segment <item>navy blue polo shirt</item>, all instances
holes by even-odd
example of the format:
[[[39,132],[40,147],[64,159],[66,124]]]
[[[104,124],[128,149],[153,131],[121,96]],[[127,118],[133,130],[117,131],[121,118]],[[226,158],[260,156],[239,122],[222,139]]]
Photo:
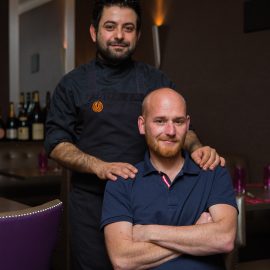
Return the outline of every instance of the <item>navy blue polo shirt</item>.
[[[187,153],[183,152],[185,159],[183,167],[169,188],[162,178],[163,173],[156,170],[150,162],[148,153],[146,153],[144,161],[136,165],[138,172],[135,179],[130,179],[126,180],[119,177],[117,181],[108,181],[105,191],[101,224],[101,228],[111,223],[122,221],[126,221],[135,224],[154,224],[163,225],[182,226],[195,224],[203,212],[208,210],[209,207],[216,204],[228,204],[237,208],[234,192],[231,179],[227,169],[219,166],[213,171],[208,170],[206,171],[200,169],[190,158]],[[202,256],[198,257],[194,256],[184,255],[161,265],[153,269],[189,269],[224,269],[222,255]]]

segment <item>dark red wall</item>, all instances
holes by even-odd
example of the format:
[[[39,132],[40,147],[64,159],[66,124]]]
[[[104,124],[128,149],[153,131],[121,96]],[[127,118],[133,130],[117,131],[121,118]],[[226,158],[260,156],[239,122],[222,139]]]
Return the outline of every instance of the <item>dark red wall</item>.
[[[179,89],[186,95],[193,124],[204,143],[214,146],[221,152],[240,154],[248,159],[250,168],[250,181],[262,182],[263,172],[263,167],[266,163],[270,163],[270,113],[269,109],[270,93],[270,30],[248,33],[243,32],[243,1],[228,0],[224,2],[218,1],[192,1],[168,1],[171,6],[167,22],[170,30],[167,40],[167,48],[164,56],[163,68],[177,84]]]

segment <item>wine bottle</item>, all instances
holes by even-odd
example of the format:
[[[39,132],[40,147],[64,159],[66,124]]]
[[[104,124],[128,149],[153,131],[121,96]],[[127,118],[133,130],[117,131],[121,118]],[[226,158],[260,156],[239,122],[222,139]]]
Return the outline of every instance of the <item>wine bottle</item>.
[[[27,115],[23,115],[18,118],[18,140],[25,141],[29,140],[29,125]]]
[[[5,126],[4,122],[2,118],[2,110],[0,106],[0,141],[3,140],[4,140],[5,136]]]
[[[32,93],[28,92],[27,91],[26,96],[24,107],[25,110],[29,117],[30,112],[29,114],[30,108],[29,109],[31,102],[31,94]]]
[[[17,119],[15,113],[14,107],[14,103],[12,102],[10,102],[9,105],[9,111],[6,126],[6,139],[9,140],[16,140],[17,138]]]
[[[28,119],[27,112],[25,109],[25,104],[24,95],[25,94],[21,93],[20,98],[19,108],[18,121],[18,140],[22,141],[26,141],[29,140],[29,124]]]
[[[22,115],[26,114],[25,113],[25,97],[23,92],[21,92],[20,95],[19,99],[18,112],[18,118]]]
[[[30,116],[31,134],[31,139],[35,141],[38,140],[43,140],[44,138],[44,122],[41,110],[40,108],[39,93],[40,92],[36,91],[34,93],[34,103],[32,111]]]
[[[31,93],[29,93],[29,101],[30,101],[28,105],[27,111],[28,115],[31,115],[32,111],[34,107],[35,101],[34,103],[34,99],[35,93],[38,91],[34,91]]]

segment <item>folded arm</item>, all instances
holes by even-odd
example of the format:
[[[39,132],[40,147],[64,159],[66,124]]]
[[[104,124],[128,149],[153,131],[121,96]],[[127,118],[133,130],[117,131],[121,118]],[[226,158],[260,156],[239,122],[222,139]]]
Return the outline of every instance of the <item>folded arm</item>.
[[[204,222],[189,226],[173,226],[151,225],[135,225],[133,234],[134,240],[153,243],[163,247],[187,254],[199,256],[221,253],[228,253],[233,249],[236,232],[237,216],[237,212],[235,208],[229,205],[219,204],[210,207],[209,211],[213,222],[204,223]]]
[[[112,263],[114,268],[118,270],[122,269],[129,270],[134,269],[138,270],[143,269],[148,269],[159,265],[169,260],[180,256],[180,252],[167,249],[166,247],[162,247],[152,243],[142,242],[144,241],[137,242],[133,240],[133,225],[129,222],[122,221],[106,225],[104,230],[107,249]]]

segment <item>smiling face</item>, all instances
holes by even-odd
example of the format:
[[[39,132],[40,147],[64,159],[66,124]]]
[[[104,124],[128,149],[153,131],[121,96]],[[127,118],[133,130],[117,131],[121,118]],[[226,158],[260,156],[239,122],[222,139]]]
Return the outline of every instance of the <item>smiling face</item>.
[[[140,133],[145,135],[146,141],[148,145],[151,157],[152,158],[173,158],[179,155],[184,144],[186,134],[189,127],[189,116],[186,115],[186,107],[184,99],[176,92],[170,89],[161,89],[155,91],[148,95],[148,96],[144,102],[143,109],[143,116],[139,116],[138,123]]]
[[[113,62],[120,62],[130,57],[133,53],[135,51],[136,45],[140,35],[136,28],[137,20],[137,15],[132,9],[124,7],[114,6],[107,7],[105,6],[103,10],[101,18],[99,24],[98,29],[95,29],[93,25],[90,26],[90,33],[93,40],[97,45],[97,50],[99,57],[108,61]]]

